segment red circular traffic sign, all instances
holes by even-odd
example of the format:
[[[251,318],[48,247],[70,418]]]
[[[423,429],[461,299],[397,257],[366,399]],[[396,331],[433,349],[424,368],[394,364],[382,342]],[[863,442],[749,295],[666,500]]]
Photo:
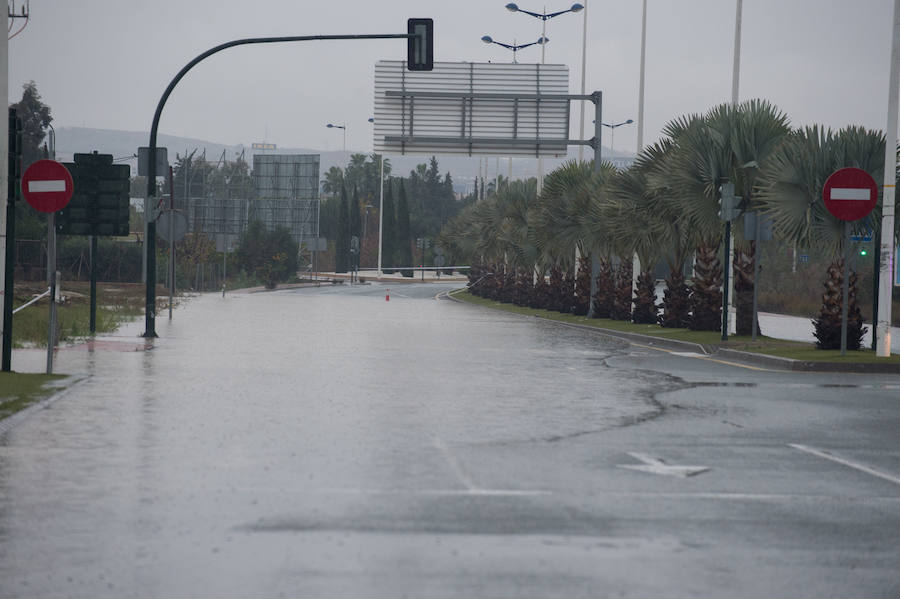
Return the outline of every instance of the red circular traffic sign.
[[[823,190],[823,197],[825,205],[829,212],[837,218],[844,221],[854,221],[865,217],[873,210],[877,203],[878,189],[876,182],[866,171],[858,168],[849,167],[840,169],[831,174],[825,183]]]
[[[27,202],[35,209],[41,212],[50,213],[60,210],[67,205],[72,196],[74,189],[72,176],[64,165],[56,161],[43,159],[31,164],[24,173],[21,182],[22,193]]]

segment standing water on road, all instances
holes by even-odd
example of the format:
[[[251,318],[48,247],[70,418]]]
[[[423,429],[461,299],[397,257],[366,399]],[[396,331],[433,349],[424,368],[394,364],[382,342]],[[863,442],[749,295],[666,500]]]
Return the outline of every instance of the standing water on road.
[[[350,580],[325,558],[329,552],[348,557],[340,539],[352,534],[378,533],[395,552],[418,551],[395,537],[411,533],[480,533],[518,514],[533,527],[565,525],[569,517],[508,501],[519,496],[535,497],[575,476],[585,464],[554,461],[552,448],[562,441],[641,421],[659,412],[652,393],[671,384],[665,375],[609,368],[604,360],[625,353],[624,345],[586,332],[435,299],[449,287],[411,284],[393,288],[388,303],[381,285],[342,286],[194,298],[170,320],[158,318],[159,338],[145,351],[136,322],[113,340],[58,352],[57,371],[87,376],[63,398],[0,436],[0,597],[200,596],[219,597],[273,596],[301,588],[335,596],[365,592],[370,578],[385,568],[402,570],[404,556],[384,557],[380,565],[350,551]],[[40,370],[41,351],[16,352],[14,369]],[[471,501],[494,494],[500,498],[487,505]],[[398,587],[388,586],[383,595],[397,597]]]

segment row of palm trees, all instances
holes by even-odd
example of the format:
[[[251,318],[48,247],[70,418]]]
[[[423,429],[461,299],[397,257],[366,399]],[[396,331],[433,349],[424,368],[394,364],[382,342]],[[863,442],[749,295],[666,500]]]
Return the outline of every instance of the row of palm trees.
[[[826,178],[839,167],[859,167],[881,182],[885,140],[881,132],[851,126],[835,132],[816,126],[792,129],[787,115],[769,102],[756,99],[736,105],[722,104],[703,114],[686,115],[668,122],[658,143],[643,148],[630,168],[619,171],[606,162],[595,172],[591,163],[570,161],[548,175],[539,196],[533,181],[506,183],[496,194],[467,208],[443,230],[439,241],[455,258],[476,265],[473,275],[474,291],[519,298],[520,303],[541,303],[523,298],[528,286],[540,290],[550,280],[564,286],[562,306],[556,299],[554,309],[581,312],[591,300],[594,314],[699,330],[720,330],[725,247],[732,238],[737,334],[751,334],[756,241],[744,239],[742,221],[753,210],[772,218],[774,237],[795,247],[817,249],[834,257],[826,277],[822,312],[815,322],[820,347],[832,347],[835,309],[840,313],[840,282],[842,275],[843,224],[825,209],[821,196]],[[720,219],[720,186],[733,183],[741,215],[729,226]],[[858,347],[865,329],[851,289],[848,348]],[[580,297],[576,290],[583,287],[588,256],[599,265],[593,298]],[[664,260],[670,269],[661,305],[656,307],[653,269]],[[630,300],[632,258],[636,254],[640,264],[634,300]],[[682,274],[689,261],[694,266],[690,281]],[[575,274],[577,257],[583,257],[578,279]],[[880,206],[869,219],[880,223]],[[621,296],[627,292],[629,299],[623,310]],[[518,292],[508,292],[508,286],[518,284]],[[853,226],[861,230],[868,224],[859,222]]]

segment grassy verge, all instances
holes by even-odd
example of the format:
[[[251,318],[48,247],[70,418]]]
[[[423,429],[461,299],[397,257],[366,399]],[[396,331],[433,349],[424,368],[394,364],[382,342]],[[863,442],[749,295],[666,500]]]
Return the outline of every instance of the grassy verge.
[[[57,389],[48,387],[47,383],[64,378],[62,375],[31,374],[26,373],[0,372],[0,420],[5,418],[54,393]]]
[[[133,319],[143,313],[145,298],[145,287],[139,284],[111,283],[98,283],[96,332],[101,334],[114,331],[122,323]],[[60,344],[90,335],[90,292],[88,283],[69,282],[62,285],[61,295],[67,299],[57,306],[57,333]],[[46,347],[49,321],[49,307],[46,298],[16,313],[13,318],[13,345],[18,348],[31,346]],[[18,307],[46,289],[39,284],[16,284],[14,307]],[[161,287],[157,295],[160,307],[167,302],[167,295]]]
[[[887,363],[900,364],[900,355],[880,358],[871,350],[848,351],[846,356],[841,356],[839,350],[824,350],[816,349],[814,344],[759,336],[755,342],[750,336],[730,336],[727,342],[722,342],[720,333],[711,331],[693,331],[686,329],[664,328],[654,324],[635,324],[630,322],[607,319],[589,319],[584,317],[502,303],[472,295],[466,289],[452,292],[454,298],[470,303],[513,313],[543,318],[550,320],[654,337],[694,343],[710,347],[719,347],[804,361],[820,362]]]

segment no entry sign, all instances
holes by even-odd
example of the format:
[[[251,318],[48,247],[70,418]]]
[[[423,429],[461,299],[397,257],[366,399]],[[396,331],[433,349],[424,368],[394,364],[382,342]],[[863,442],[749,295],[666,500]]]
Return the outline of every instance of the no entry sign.
[[[73,194],[74,189],[72,176],[66,167],[59,162],[44,159],[31,164],[24,173],[21,181],[22,193],[27,202],[35,209],[41,212],[50,213],[58,211],[67,205]]]
[[[831,174],[825,183],[823,190],[823,197],[825,205],[829,212],[837,218],[844,221],[854,221],[865,217],[873,210],[877,203],[878,189],[875,180],[865,171],[858,168],[849,167],[840,169]]]

